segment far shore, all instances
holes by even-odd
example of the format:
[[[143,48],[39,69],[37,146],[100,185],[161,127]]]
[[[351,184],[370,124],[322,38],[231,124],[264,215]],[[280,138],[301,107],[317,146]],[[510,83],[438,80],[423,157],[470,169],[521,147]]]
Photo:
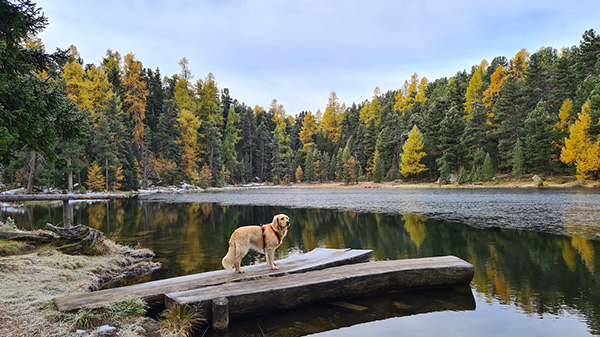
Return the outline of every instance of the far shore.
[[[87,195],[100,194],[117,194],[131,196],[144,195],[158,193],[193,193],[242,189],[290,188],[307,189],[368,189],[372,188],[391,189],[462,189],[497,188],[513,189],[524,188],[550,188],[569,189],[573,188],[594,189],[600,189],[600,181],[590,180],[583,183],[578,181],[573,177],[559,177],[546,179],[536,182],[530,177],[518,179],[512,178],[502,178],[487,182],[480,182],[460,184],[456,183],[420,182],[388,182],[376,183],[368,181],[348,184],[341,182],[309,182],[280,184],[266,183],[254,183],[203,188],[185,183],[181,186],[152,186],[134,191],[88,192]],[[25,194],[24,188],[0,191],[0,195],[5,194]],[[65,191],[54,190],[44,193],[65,193]]]

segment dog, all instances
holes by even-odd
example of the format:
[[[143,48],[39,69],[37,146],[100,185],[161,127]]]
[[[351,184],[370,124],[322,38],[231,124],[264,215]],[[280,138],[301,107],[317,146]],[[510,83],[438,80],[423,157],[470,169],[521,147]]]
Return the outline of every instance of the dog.
[[[248,252],[250,248],[265,254],[268,265],[274,270],[278,269],[274,260],[274,252],[280,245],[287,232],[290,225],[290,220],[288,216],[284,214],[279,214],[274,216],[272,222],[262,225],[251,225],[240,227],[233,232],[229,241],[229,248],[227,253],[222,260],[223,267],[227,270],[233,268],[240,273],[244,273],[240,266],[241,260]]]

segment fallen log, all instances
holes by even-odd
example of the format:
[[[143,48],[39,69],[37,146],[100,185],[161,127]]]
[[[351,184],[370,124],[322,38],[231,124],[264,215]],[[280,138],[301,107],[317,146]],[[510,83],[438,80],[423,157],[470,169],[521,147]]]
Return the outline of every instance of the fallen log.
[[[21,241],[26,241],[40,243],[48,243],[56,239],[56,236],[50,233],[34,233],[18,231],[0,231],[0,238],[8,239],[12,240]]]
[[[90,247],[98,243],[101,238],[104,235],[99,231],[81,224],[71,228],[58,227],[48,223],[46,224],[46,228],[55,233],[60,239],[64,239],[71,242],[76,242],[59,248],[60,251],[72,254],[80,254]]]

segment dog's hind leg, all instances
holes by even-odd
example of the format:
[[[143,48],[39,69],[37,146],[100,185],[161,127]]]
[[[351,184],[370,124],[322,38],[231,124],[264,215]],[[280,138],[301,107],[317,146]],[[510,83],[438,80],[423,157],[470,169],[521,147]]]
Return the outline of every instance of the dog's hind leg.
[[[244,272],[241,268],[241,262],[243,257],[248,253],[249,247],[248,245],[238,244],[236,246],[235,255],[235,259],[234,268],[240,273],[244,273]]]

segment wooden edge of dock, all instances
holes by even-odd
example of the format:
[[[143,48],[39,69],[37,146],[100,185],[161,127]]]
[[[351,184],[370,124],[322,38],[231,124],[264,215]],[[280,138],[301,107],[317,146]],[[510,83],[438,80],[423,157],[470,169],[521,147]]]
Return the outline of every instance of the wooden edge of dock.
[[[166,308],[179,304],[187,304],[196,306],[207,319],[211,319],[211,303],[214,298],[225,297],[229,302],[229,316],[234,317],[295,307],[306,303],[360,296],[395,290],[463,285],[470,283],[474,275],[474,265],[454,256],[438,257],[370,262],[340,266],[303,273],[286,275],[282,277],[225,284],[166,294],[164,298]]]
[[[264,263],[243,267],[245,273],[241,274],[236,272],[221,270],[207,272],[148,282],[134,285],[54,298],[58,311],[72,311],[84,307],[91,309],[100,308],[110,303],[115,303],[130,298],[144,299],[151,306],[162,306],[164,302],[164,294],[246,280],[267,277],[278,277],[287,274],[297,273],[343,265],[369,261],[372,256],[372,250],[348,249],[333,249],[317,248],[309,252],[277,261],[278,270],[272,270]]]

